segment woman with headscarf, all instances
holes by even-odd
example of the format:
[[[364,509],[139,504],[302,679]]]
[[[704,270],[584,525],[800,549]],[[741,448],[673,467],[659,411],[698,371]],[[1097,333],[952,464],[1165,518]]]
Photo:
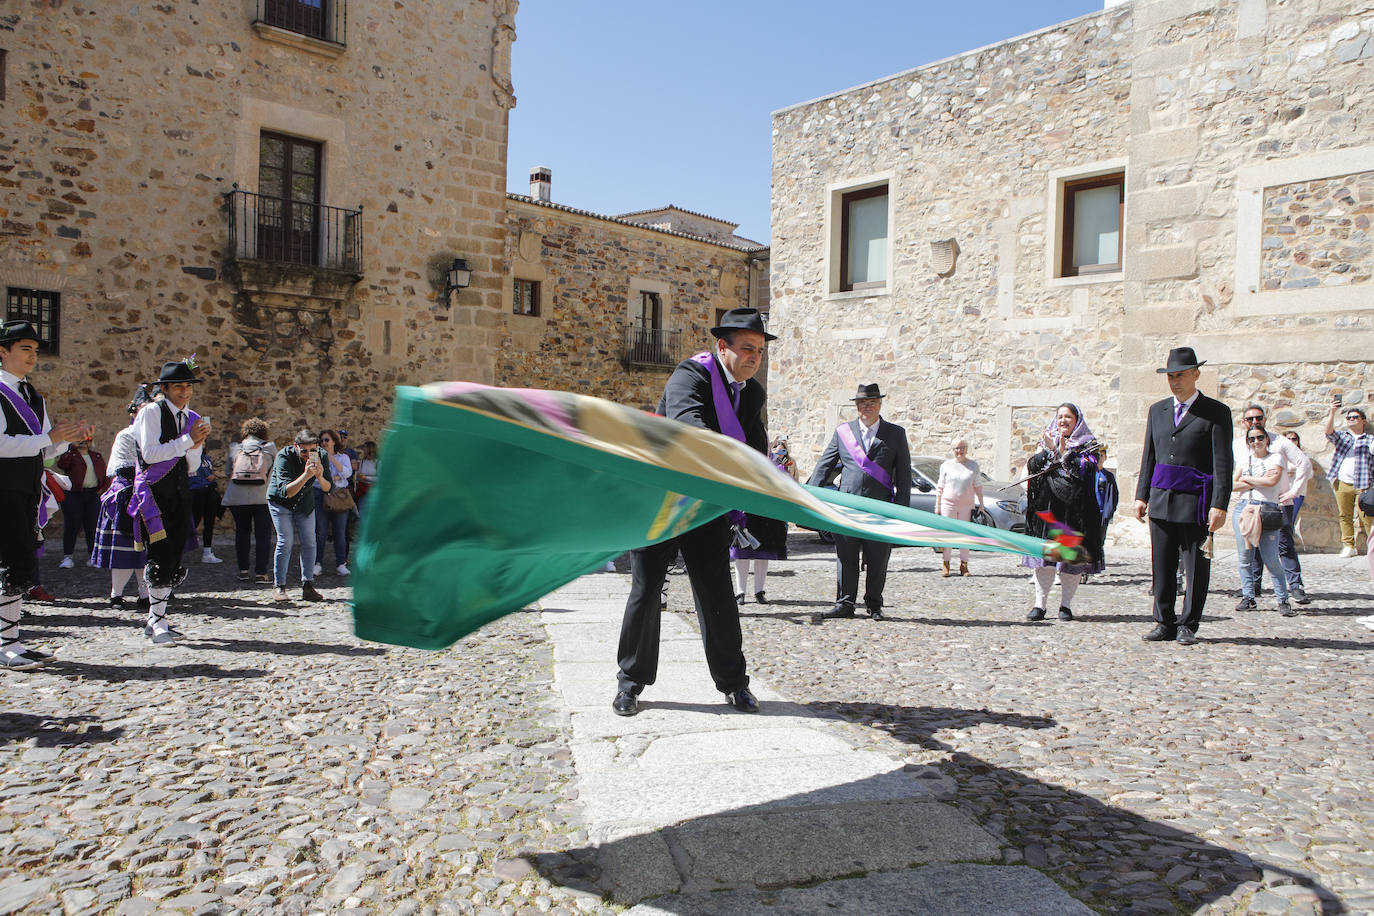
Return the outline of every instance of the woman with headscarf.
[[[1049,593],[1057,572],[1061,586],[1061,599],[1058,616],[1061,620],[1073,620],[1071,603],[1083,575],[1103,571],[1103,529],[1096,484],[1100,459],[1095,438],[1078,407],[1070,402],[1059,406],[1053,419],[1043,432],[1040,447],[1027,461],[1028,485],[1027,534],[1048,539],[1055,522],[1082,534],[1081,555],[1072,563],[1060,562],[1050,567],[1043,558],[1024,556],[1021,564],[1032,569],[1035,602],[1026,619],[1036,621],[1045,619]],[[1052,515],[1054,522],[1041,517],[1040,513]]]

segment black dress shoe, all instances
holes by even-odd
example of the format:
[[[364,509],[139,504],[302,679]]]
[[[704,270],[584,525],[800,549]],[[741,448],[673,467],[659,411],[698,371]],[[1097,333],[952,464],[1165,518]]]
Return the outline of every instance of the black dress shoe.
[[[1034,607],[1026,614],[1026,619],[1029,621],[1038,621],[1043,620],[1046,616],[1046,609],[1039,607]]]
[[[822,619],[843,619],[855,617],[855,611],[853,607],[838,605],[820,615]]]
[[[759,591],[755,593],[755,597],[756,603],[761,604],[769,604],[764,591]]]
[[[639,710],[639,706],[636,695],[631,690],[620,690],[614,698],[612,706],[615,714],[622,716],[634,716]]]
[[[1191,645],[1196,644],[1198,640],[1194,632],[1191,628],[1185,626],[1179,628],[1176,635],[1175,640],[1179,645]]]
[[[150,607],[150,598],[139,597],[135,604],[136,608],[143,610],[148,610]]]
[[[1073,613],[1069,607],[1061,605],[1058,612],[1058,619],[1066,621],[1069,621],[1073,619]]]
[[[870,608],[868,611],[868,615],[872,620],[881,621],[885,619],[885,617],[881,609],[877,608]]]
[[[744,601],[745,593],[741,592],[736,594],[735,597],[737,604],[742,604]]]
[[[727,703],[740,712],[756,713],[760,710],[756,699],[746,686],[725,694]]]
[[[1172,628],[1166,626],[1162,624],[1157,624],[1150,632],[1141,637],[1146,641],[1173,641],[1176,637],[1176,631]]]
[[[111,596],[109,599],[109,607],[117,609],[124,609],[126,606],[123,596]]]

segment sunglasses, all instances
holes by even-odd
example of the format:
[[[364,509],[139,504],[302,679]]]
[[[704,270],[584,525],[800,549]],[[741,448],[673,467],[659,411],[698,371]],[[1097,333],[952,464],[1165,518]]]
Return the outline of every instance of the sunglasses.
[[[1244,422],[1259,422],[1264,419],[1263,415],[1258,415],[1256,416],[1246,416],[1242,418]]]
[[[1358,414],[1352,414],[1345,417],[1345,419],[1349,422],[1360,420],[1364,420],[1366,418]]]
[[[1253,436],[1249,437],[1248,436],[1246,441],[1251,442],[1266,442],[1268,437],[1260,436]]]

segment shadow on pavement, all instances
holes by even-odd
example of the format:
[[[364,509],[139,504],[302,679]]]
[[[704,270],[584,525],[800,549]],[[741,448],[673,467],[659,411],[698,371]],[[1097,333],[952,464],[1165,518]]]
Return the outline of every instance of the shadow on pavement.
[[[1255,636],[1251,637],[1220,637],[1210,638],[1205,635],[1199,635],[1199,641],[1237,645],[1287,649],[1326,649],[1344,651],[1374,651],[1374,640],[1350,641],[1311,637],[1276,636],[1272,637]]]
[[[188,638],[178,644],[190,649],[292,656],[333,655],[348,657],[385,656],[388,650],[380,647],[267,640],[229,639],[217,637],[197,638],[188,634]]]
[[[0,713],[0,745],[31,741],[38,747],[68,747],[116,740],[124,734],[123,728],[104,729],[97,717],[89,715],[61,716],[42,716],[24,713]]]
[[[215,679],[245,679],[263,677],[268,674],[267,670],[254,668],[228,669],[210,664],[185,664],[166,666],[150,665],[124,666],[93,664],[59,658],[41,668],[34,669],[27,674],[50,674],[67,677],[73,676],[110,683],[121,683],[133,681],[157,681],[199,677]]]
[[[863,801],[884,794],[868,784],[914,775],[893,773],[699,818],[596,845],[530,856],[533,866],[554,883],[632,904],[652,897],[656,911],[689,914],[713,912],[700,893],[731,886],[759,894],[758,905],[744,911],[768,911],[769,894],[858,875],[895,874],[933,862],[986,863],[969,867],[968,888],[976,884],[978,870],[1023,863],[1051,877],[1061,888],[1105,913],[1191,912],[1236,892],[1269,872],[1303,888],[1314,913],[1330,916],[1348,912],[1338,897],[1309,876],[1218,846],[1192,833],[950,748],[933,735],[942,730],[994,726],[1042,730],[1057,725],[1053,719],[980,709],[832,703],[763,704],[788,714],[809,713],[875,728],[915,747],[952,752],[952,758],[933,766],[956,787],[953,806],[991,834],[994,844],[960,852],[959,842],[978,844],[955,824],[947,823],[954,848],[934,848],[927,832],[906,825],[948,810],[928,801]],[[1047,912],[1029,900],[999,899],[985,912],[1015,913]],[[710,711],[717,707],[686,703],[658,703],[654,707]],[[697,897],[661,896],[680,892]]]

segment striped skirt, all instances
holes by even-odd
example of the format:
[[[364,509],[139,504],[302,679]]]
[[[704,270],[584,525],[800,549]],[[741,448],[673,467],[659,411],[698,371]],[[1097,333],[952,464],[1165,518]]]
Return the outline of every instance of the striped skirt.
[[[134,519],[128,515],[127,510],[132,493],[132,487],[126,484],[114,493],[108,493],[102,498],[96,533],[96,539],[91,558],[91,565],[98,568],[115,569],[143,569],[146,565],[146,551],[135,548],[134,531]]]

